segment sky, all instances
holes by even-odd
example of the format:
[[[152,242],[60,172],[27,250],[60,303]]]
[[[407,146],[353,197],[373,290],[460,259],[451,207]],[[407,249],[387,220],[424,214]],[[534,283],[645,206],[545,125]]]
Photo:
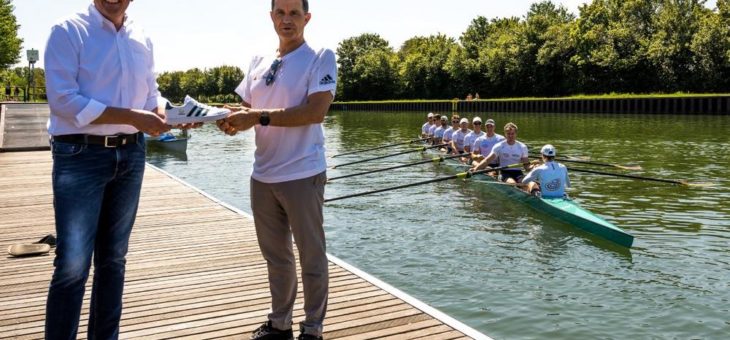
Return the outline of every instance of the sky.
[[[223,65],[238,66],[245,71],[253,55],[273,53],[279,43],[269,16],[270,0],[136,0],[128,8],[128,17],[143,27],[155,46],[156,67],[158,72],[214,67]],[[477,15],[491,18],[515,16],[522,17],[536,0],[497,1],[493,0],[363,0],[310,0],[310,11],[312,18],[305,31],[305,38],[312,47],[324,47],[335,50],[342,40],[365,33],[377,33],[396,49],[409,38],[440,33],[457,39]],[[14,12],[20,26],[19,34],[24,40],[21,65],[27,65],[25,50],[33,48],[40,51],[41,61],[35,65],[43,68],[43,54],[50,27],[61,19],[88,7],[92,0],[13,0]],[[589,1],[573,0],[552,0],[557,4],[561,4],[577,15],[579,6]],[[715,4],[714,0],[706,2],[708,7],[714,8]]]

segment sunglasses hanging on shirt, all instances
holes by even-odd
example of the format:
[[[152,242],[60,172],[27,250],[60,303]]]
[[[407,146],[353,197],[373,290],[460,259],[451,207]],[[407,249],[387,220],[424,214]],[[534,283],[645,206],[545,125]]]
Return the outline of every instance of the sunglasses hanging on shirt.
[[[267,74],[265,78],[265,82],[266,86],[270,86],[275,80],[276,78],[276,74],[282,62],[282,58],[278,58],[273,61]]]

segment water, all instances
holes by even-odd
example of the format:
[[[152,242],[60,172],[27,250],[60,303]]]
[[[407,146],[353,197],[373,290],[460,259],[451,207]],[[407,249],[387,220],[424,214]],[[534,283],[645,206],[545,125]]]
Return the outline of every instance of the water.
[[[498,339],[634,339],[675,338],[726,339],[730,333],[730,206],[726,170],[730,164],[730,117],[688,116],[521,114],[493,114],[499,126],[511,120],[519,126],[519,138],[536,150],[545,143],[555,144],[559,154],[591,157],[598,162],[641,165],[645,170],[623,173],[718,184],[714,187],[693,188],[574,172],[570,174],[574,189],[570,193],[582,206],[604,217],[637,237],[633,249],[626,250],[557,222],[471,182],[453,181],[334,202],[325,206],[328,251],[484,333]],[[209,125],[193,132],[186,157],[154,152],[149,155],[149,161],[242,210],[249,211],[249,178],[254,144],[252,131],[228,138]],[[329,155],[413,138],[420,130],[424,113],[329,113],[324,124]],[[326,189],[326,198],[452,174],[447,170],[430,164],[329,183]],[[423,159],[416,154],[328,171],[330,177]],[[330,165],[400,151],[396,148],[327,160]]]

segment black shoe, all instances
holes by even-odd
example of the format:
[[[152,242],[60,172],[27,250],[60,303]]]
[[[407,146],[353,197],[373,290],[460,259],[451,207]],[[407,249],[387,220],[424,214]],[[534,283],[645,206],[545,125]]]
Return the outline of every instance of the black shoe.
[[[323,340],[323,337],[321,336],[317,336],[309,334],[305,334],[304,332],[304,328],[300,325],[300,333],[298,337],[297,336],[297,340]]]
[[[53,234],[48,234],[35,243],[38,244],[43,244],[43,243],[47,244],[52,247],[55,247],[56,245],[56,239]]]
[[[292,329],[284,330],[280,330],[275,328],[271,326],[271,321],[269,320],[261,326],[254,331],[250,337],[250,339],[255,340],[293,340],[293,334]]]

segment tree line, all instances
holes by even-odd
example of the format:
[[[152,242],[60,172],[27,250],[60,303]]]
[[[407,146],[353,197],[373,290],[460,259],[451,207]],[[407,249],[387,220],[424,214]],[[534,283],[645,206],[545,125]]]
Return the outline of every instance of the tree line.
[[[476,17],[457,40],[441,34],[408,39],[397,51],[377,34],[364,34],[341,41],[337,50],[339,69],[338,100],[431,99],[463,98],[469,93],[479,93],[481,97],[548,97],[578,94],[627,93],[726,92],[730,91],[730,0],[718,0],[716,9],[708,9],[702,0],[595,0],[580,7],[577,17],[561,6],[545,1],[534,3],[524,17],[494,18]]]
[[[575,94],[703,92],[707,93],[730,92],[730,0],[718,0],[714,9],[707,9],[704,0],[595,0],[581,6],[578,17],[549,1],[534,3],[525,16],[489,19],[477,15],[457,40],[442,34],[412,37],[396,50],[378,34],[368,33],[342,40],[337,49],[339,76],[337,100],[436,99],[463,98],[470,93],[479,93],[481,98],[566,96]],[[233,91],[245,75],[239,67],[222,66],[208,69],[194,69],[161,73],[158,78],[161,92],[174,102],[181,102],[186,94],[206,102],[228,103],[241,101]],[[0,0],[0,84],[26,88],[28,67],[6,69],[19,61],[22,39],[17,37],[17,25],[10,0]],[[35,68],[35,86],[43,87],[43,69]]]

